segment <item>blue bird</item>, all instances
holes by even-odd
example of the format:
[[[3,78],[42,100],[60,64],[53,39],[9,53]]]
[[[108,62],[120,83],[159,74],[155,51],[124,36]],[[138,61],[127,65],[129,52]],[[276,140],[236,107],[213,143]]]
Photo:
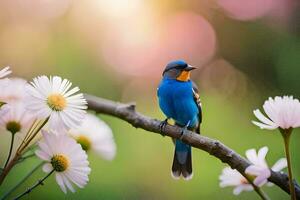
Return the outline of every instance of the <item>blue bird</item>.
[[[177,60],[169,63],[165,68],[162,75],[163,77],[158,88],[157,93],[160,108],[167,118],[161,125],[161,131],[167,123],[169,119],[173,119],[176,125],[182,127],[182,135],[185,133],[186,129],[194,131],[200,134],[200,124],[202,121],[202,112],[200,99],[198,93],[198,88],[190,79],[190,74],[192,70],[196,69],[196,67],[191,66],[182,60]],[[189,180],[193,177],[191,151],[191,146],[186,144],[179,139],[174,140],[175,146],[175,151],[173,161],[171,174],[174,179],[179,179],[181,174],[185,180]]]

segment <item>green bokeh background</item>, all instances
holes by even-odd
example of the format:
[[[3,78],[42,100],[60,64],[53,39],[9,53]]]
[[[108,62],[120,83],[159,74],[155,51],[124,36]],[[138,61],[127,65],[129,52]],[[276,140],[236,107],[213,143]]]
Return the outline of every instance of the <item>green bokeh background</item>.
[[[299,30],[269,27],[264,21],[240,22],[227,18],[222,12],[217,12],[214,16],[209,18],[216,32],[218,40],[218,55],[229,61],[246,77],[248,86],[245,93],[240,94],[238,89],[226,95],[226,84],[219,88],[203,87],[200,74],[193,77],[199,85],[203,104],[203,117],[202,134],[209,137],[219,140],[242,155],[247,149],[268,146],[269,150],[267,161],[271,167],[279,158],[284,157],[284,150],[282,138],[278,131],[261,130],[250,123],[255,118],[251,111],[257,108],[261,108],[264,100],[271,96],[289,94],[299,98],[300,74],[300,45]],[[170,139],[135,128],[125,122],[109,116],[99,115],[112,128],[117,146],[117,155],[113,161],[106,161],[91,153],[89,159],[92,170],[89,184],[83,189],[78,189],[75,194],[69,193],[65,196],[56,183],[53,176],[46,180],[44,186],[39,187],[23,199],[227,199],[258,199],[258,195],[253,192],[244,192],[238,196],[232,195],[232,188],[220,188],[218,178],[222,170],[226,165],[208,154],[199,150],[193,150],[193,158],[194,178],[188,182],[182,180],[174,181],[170,175],[170,171],[174,148]],[[156,96],[156,87],[159,83],[159,75],[143,85],[144,89],[127,88],[126,82],[137,78],[134,76],[123,75],[111,70],[106,70],[111,67],[100,60],[83,47],[80,39],[73,34],[71,29],[62,25],[69,19],[67,15],[51,26],[52,40],[41,57],[34,58],[30,67],[28,63],[21,67],[22,60],[18,60],[12,68],[14,76],[20,76],[29,79],[41,74],[56,75],[69,79],[84,92],[118,101],[135,101],[137,105],[137,110],[148,116],[160,119],[165,119],[158,107]],[[0,195],[9,189],[35,165],[39,162],[36,158],[32,158],[15,167],[0,188]],[[294,177],[300,182],[300,165],[299,150],[300,132],[297,128],[292,135],[291,146]],[[263,187],[273,200],[289,199],[288,195],[277,187]],[[20,193],[45,175],[40,169],[20,187],[16,191],[11,197]],[[7,153],[9,137],[8,133],[1,133],[0,148],[0,159],[4,160]],[[4,56],[5,49],[1,49],[0,56],[0,64],[5,65],[13,63],[12,59]],[[286,23],[287,27],[296,27],[299,19]],[[0,32],[4,30],[7,24],[2,22],[0,26]],[[234,43],[238,43],[242,48],[236,47]],[[124,98],[125,89],[129,94]],[[29,52],[31,48],[29,44],[27,48]]]

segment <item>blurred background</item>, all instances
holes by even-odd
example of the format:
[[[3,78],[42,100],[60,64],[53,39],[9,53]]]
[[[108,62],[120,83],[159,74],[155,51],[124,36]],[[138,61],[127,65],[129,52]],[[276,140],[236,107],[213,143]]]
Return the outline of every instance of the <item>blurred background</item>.
[[[161,78],[161,72],[170,60],[182,59],[199,68],[192,76],[199,86],[203,105],[203,119],[202,134],[221,141],[243,155],[248,148],[259,148],[265,145],[269,147],[267,161],[271,167],[279,158],[284,157],[283,142],[279,132],[263,131],[250,123],[255,118],[251,111],[260,107],[269,96],[282,95],[293,95],[300,98],[300,9],[298,0],[163,0],[97,0],[85,1],[63,0],[0,0],[0,66],[11,66],[14,75],[29,80],[38,75],[58,75],[69,79],[84,92],[122,102],[137,101],[137,110],[145,114],[160,119],[165,119],[157,106],[156,89]],[[43,187],[39,187],[23,199],[221,199],[259,199],[255,192],[245,192],[236,197],[232,195],[232,188],[220,189],[218,179],[224,164],[204,152],[197,150],[193,150],[194,179],[188,182],[173,180],[170,175],[174,147],[170,139],[133,128],[128,124],[112,117],[99,115],[112,127],[118,148],[116,159],[110,162],[102,160],[93,154],[89,156],[92,169],[89,185],[75,193],[64,195],[55,182],[54,177],[50,177]],[[33,158],[16,167],[0,189],[0,195],[27,173],[37,161]],[[297,154],[300,136],[300,131],[295,129],[291,142],[294,176],[300,181],[300,158]],[[290,199],[285,193],[275,186],[263,188],[273,199]],[[9,134],[1,132],[0,149],[0,159],[4,160],[7,154]],[[45,174],[40,170],[18,189],[18,194]]]

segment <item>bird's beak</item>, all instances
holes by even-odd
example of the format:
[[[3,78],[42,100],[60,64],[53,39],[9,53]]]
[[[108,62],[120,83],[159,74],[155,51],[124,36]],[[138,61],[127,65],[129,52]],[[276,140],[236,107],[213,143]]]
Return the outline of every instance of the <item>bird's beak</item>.
[[[183,70],[188,71],[190,71],[198,68],[190,65],[189,65]]]

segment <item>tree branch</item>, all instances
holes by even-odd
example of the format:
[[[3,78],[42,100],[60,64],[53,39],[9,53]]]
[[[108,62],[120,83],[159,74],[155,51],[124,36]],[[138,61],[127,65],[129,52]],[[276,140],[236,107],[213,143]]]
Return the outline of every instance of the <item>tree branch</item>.
[[[113,116],[128,122],[133,126],[137,128],[141,128],[151,132],[160,134],[160,127],[161,121],[145,116],[140,113],[135,111],[135,104],[126,104],[120,103],[86,94],[85,97],[88,102],[88,108],[96,112]],[[188,134],[183,135],[183,141],[187,144],[207,152],[211,155],[217,158],[223,162],[228,164],[232,168],[238,170],[241,174],[245,175],[245,170],[250,164],[250,162],[228,147],[217,140],[212,139],[195,133],[191,131],[187,131]],[[285,173],[281,173],[272,171],[269,181],[274,183],[287,193],[289,193],[289,188],[288,177]],[[180,139],[181,135],[181,128],[177,126],[170,125],[166,125],[162,133],[172,138]],[[296,193],[297,199],[300,199],[300,189],[299,185],[295,182]]]

